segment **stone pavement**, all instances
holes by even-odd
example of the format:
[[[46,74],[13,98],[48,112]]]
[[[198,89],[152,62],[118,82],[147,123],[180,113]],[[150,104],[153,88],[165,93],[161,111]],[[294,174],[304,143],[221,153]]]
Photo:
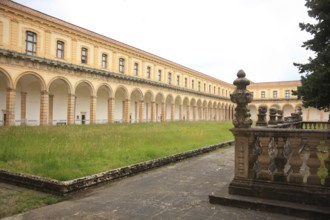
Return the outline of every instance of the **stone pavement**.
[[[234,147],[227,147],[216,151],[173,164],[131,177],[119,180],[115,182],[86,190],[72,195],[68,200],[52,205],[33,210],[14,216],[7,218],[8,220],[39,219],[154,219],[194,219],[198,220],[213,219],[237,220],[250,219],[286,220],[298,218],[282,215],[210,204],[208,200],[208,195],[222,187],[226,187],[233,177],[234,153]]]

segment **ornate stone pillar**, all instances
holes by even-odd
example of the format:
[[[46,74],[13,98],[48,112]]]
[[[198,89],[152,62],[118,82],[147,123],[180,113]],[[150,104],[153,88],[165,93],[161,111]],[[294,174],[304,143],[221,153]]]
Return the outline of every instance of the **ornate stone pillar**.
[[[247,107],[248,103],[252,102],[253,97],[252,93],[247,90],[246,86],[250,84],[249,80],[245,78],[245,74],[243,70],[240,70],[237,74],[238,78],[234,81],[234,85],[237,87],[234,92],[230,95],[231,101],[237,104],[237,106],[235,109],[235,113],[233,121],[235,128],[250,128],[252,124],[252,120],[250,118],[250,113],[248,108]]]
[[[26,125],[26,101],[27,93],[25,92],[21,92],[21,125]]]
[[[277,124],[276,119],[276,117],[277,109],[273,108],[270,108],[269,115],[269,119],[268,124],[271,125],[275,125]]]
[[[49,105],[49,95],[47,91],[41,91],[40,102],[40,125],[48,125],[49,121],[48,122]]]
[[[96,96],[90,96],[90,124],[95,124],[96,120],[96,100],[97,102]]]
[[[52,125],[53,123],[53,105],[54,95],[51,95],[50,93],[49,98],[49,125]]]
[[[75,112],[76,100],[76,96],[73,94],[68,94],[68,101],[67,118],[67,124],[72,125],[70,124],[75,124]]]
[[[113,123],[114,121],[113,112],[114,102],[114,98],[110,97],[108,100],[108,123]]]
[[[11,88],[7,88],[6,101],[6,120],[5,124],[9,126],[11,126],[15,125],[15,110],[16,96],[16,92],[15,90]]]

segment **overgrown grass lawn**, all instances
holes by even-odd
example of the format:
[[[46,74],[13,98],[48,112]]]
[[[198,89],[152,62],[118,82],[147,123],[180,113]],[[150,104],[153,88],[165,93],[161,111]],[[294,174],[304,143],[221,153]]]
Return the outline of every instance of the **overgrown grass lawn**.
[[[231,123],[199,122],[197,123],[156,123],[93,125],[83,126],[79,125],[71,126],[29,127],[0,127],[0,169],[32,174],[51,178],[59,180],[68,180],[105,171],[124,166],[183,152],[189,150],[234,139],[229,129],[233,127]]]

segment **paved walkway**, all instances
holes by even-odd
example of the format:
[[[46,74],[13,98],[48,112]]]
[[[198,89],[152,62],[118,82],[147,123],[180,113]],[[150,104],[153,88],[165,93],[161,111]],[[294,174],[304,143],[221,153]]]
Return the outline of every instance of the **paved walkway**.
[[[226,187],[233,177],[233,168],[234,148],[231,147],[223,149],[174,164],[173,164],[138,175],[120,180],[113,183],[100,186],[75,194],[68,200],[52,205],[37,209],[21,214],[7,218],[12,220],[29,219],[109,219],[193,219],[200,220],[212,219],[241,220],[246,219],[275,220],[298,219],[294,217],[236,208],[217,205],[213,205],[208,202],[208,196],[212,191],[216,191],[221,187]]]

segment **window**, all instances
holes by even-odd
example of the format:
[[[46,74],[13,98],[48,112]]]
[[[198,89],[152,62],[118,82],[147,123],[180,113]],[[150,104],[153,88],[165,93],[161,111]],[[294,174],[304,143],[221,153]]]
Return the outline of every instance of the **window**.
[[[150,79],[151,77],[151,68],[149,65],[147,68],[147,72],[146,76],[147,74],[147,79]]]
[[[285,98],[290,98],[290,90],[285,90]]]
[[[158,81],[162,81],[161,80],[162,71],[160,70],[158,70]]]
[[[265,98],[265,91],[261,91],[261,98]]]
[[[185,88],[187,88],[187,82],[188,84],[187,79],[187,78],[185,78]]]
[[[206,83],[204,83],[204,92],[206,92]]]
[[[168,84],[171,85],[172,77],[172,75],[169,71],[168,76]]]
[[[177,86],[181,85],[180,84],[180,77],[181,76],[177,75]]]
[[[64,59],[64,42],[60,41],[57,41],[57,46],[56,57],[62,59]]]
[[[200,86],[201,82],[199,80],[198,85],[198,91],[200,91]]]
[[[138,76],[138,63],[134,63],[134,76]]]
[[[26,54],[29,55],[36,55],[37,43],[37,34],[33,32],[27,31],[26,34]]]
[[[194,89],[194,80],[192,80],[192,89]]]
[[[122,58],[120,58],[119,61],[119,73],[124,74],[124,70],[125,60]]]
[[[277,91],[273,91],[273,98],[277,98]]]
[[[102,54],[102,68],[106,69],[107,67],[107,54]]]
[[[81,51],[81,63],[86,64],[87,64],[88,53],[88,49],[86,48],[82,48]]]

